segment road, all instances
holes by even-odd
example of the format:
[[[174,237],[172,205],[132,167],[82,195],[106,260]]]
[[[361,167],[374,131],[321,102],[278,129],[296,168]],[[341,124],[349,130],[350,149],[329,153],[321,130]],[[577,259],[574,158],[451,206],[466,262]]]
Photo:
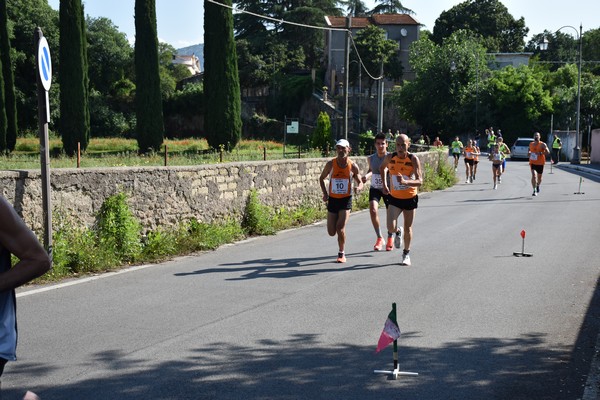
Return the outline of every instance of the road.
[[[156,265],[20,292],[18,300],[20,342],[18,362],[8,363],[2,382],[4,399],[17,399],[29,388],[45,399],[427,399],[576,399],[582,396],[600,325],[600,260],[597,255],[600,233],[600,185],[597,178],[585,176],[579,195],[579,174],[547,166],[539,197],[532,197],[527,162],[509,162],[502,184],[492,191],[490,162],[482,160],[477,180],[472,184],[460,183],[448,190],[420,195],[411,253],[412,267],[399,266],[400,252],[373,252],[374,235],[367,212],[352,213],[348,227],[347,264],[336,264],[337,239],[328,237],[323,223],[221,247],[216,250]],[[376,344],[393,301],[398,307],[400,369],[420,374],[392,381],[372,370],[392,368],[392,346],[375,355]],[[513,252],[522,250],[521,229],[526,231],[525,251],[534,254],[529,258],[514,258]]]

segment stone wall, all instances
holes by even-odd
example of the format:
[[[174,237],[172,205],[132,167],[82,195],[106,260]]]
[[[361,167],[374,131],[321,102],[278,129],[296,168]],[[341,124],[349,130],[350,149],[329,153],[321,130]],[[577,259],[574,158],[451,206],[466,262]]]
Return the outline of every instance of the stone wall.
[[[106,198],[120,192],[127,193],[131,210],[146,230],[154,229],[158,226],[174,226],[180,222],[193,218],[206,222],[211,222],[227,216],[240,217],[244,209],[250,190],[256,189],[262,203],[273,207],[288,206],[293,207],[303,203],[322,205],[322,197],[318,180],[326,159],[296,159],[287,160],[229,163],[182,167],[143,167],[68,169],[51,169],[51,197],[55,230],[57,220],[87,227],[93,226],[97,212]],[[41,175],[39,171],[0,171],[0,193],[10,201],[32,229],[38,232],[43,230]],[[438,165],[440,153],[419,153],[421,164]],[[359,166],[363,174],[366,170],[366,157],[351,157]]]

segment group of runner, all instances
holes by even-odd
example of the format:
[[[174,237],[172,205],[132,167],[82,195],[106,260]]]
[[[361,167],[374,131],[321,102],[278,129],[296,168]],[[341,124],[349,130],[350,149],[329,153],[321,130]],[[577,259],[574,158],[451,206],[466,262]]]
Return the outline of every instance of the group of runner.
[[[410,140],[407,135],[401,134],[395,138],[395,152],[387,152],[387,142],[384,133],[375,136],[376,152],[368,157],[368,172],[362,177],[358,166],[349,159],[351,149],[348,141],[344,139],[337,141],[336,146],[337,157],[327,162],[319,179],[323,195],[323,201],[327,203],[328,214],[327,221],[327,231],[330,236],[337,236],[339,249],[337,263],[346,263],[345,250],[346,235],[345,229],[352,205],[352,180],[356,181],[355,191],[362,190],[364,184],[370,181],[369,198],[369,209],[371,221],[377,238],[374,247],[374,251],[382,251],[385,243],[385,251],[391,251],[394,247],[398,249],[403,246],[403,251],[400,265],[411,265],[410,254],[410,247],[412,239],[412,226],[418,204],[418,189],[423,183],[420,161],[417,156],[409,152]],[[464,156],[466,171],[466,183],[473,183],[476,179],[477,167],[481,153],[476,141],[469,139],[465,147],[457,136],[451,145],[456,172],[460,155]],[[550,155],[547,145],[540,140],[540,134],[536,131],[533,142],[529,145],[529,161],[532,177],[533,196],[538,196],[546,157]],[[492,164],[493,190],[502,182],[502,177],[506,167],[506,159],[510,154],[510,150],[501,137],[497,137],[490,149],[488,157]],[[379,219],[378,210],[382,198],[386,207],[387,241],[382,234]],[[403,214],[403,226],[398,226],[398,217]]]
[[[324,201],[328,203],[327,230],[330,236],[337,236],[339,249],[337,263],[346,263],[345,250],[346,239],[345,228],[349,216],[352,203],[351,181],[355,181],[355,191],[362,189],[364,183],[370,180],[369,199],[371,220],[377,237],[373,250],[382,251],[384,243],[386,251],[403,248],[400,265],[411,266],[410,247],[412,239],[412,226],[418,204],[418,189],[423,183],[420,161],[417,156],[408,151],[411,142],[407,135],[401,134],[395,138],[395,151],[390,154],[387,150],[387,143],[385,135],[381,133],[375,136],[376,153],[368,157],[368,172],[362,177],[358,167],[348,157],[351,149],[348,141],[344,139],[337,141],[336,146],[337,157],[326,163],[319,179]],[[379,204],[383,198],[386,208],[387,241],[382,236],[378,213]],[[403,214],[403,226],[398,227],[398,217]],[[324,180],[329,180],[328,188]]]

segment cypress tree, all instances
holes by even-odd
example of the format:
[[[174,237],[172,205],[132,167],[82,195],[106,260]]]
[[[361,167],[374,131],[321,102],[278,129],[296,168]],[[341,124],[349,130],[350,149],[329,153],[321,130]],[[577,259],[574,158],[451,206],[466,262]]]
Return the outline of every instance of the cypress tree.
[[[4,105],[6,116],[6,146],[8,151],[13,151],[15,147],[18,129],[17,124],[17,114],[15,90],[11,56],[11,48],[7,22],[8,18],[6,1],[0,0],[0,61],[3,65],[2,72],[4,83]]]
[[[205,133],[208,144],[215,149],[221,145],[235,147],[241,138],[241,98],[236,49],[233,33],[233,16],[230,8],[220,6],[205,0],[204,5],[205,14],[204,19],[204,35],[205,39],[204,48],[205,71],[204,76],[205,112]],[[232,6],[232,0],[219,0],[222,4]]]
[[[164,136],[164,129],[160,82],[158,48],[155,0],[135,0],[135,28],[136,32],[135,49],[135,60],[136,88],[135,103],[137,124],[136,129],[139,151],[143,153],[153,150],[158,151],[163,142]]]
[[[0,63],[0,153],[7,153],[6,138],[6,125],[7,125],[5,109],[4,83],[3,75],[2,71],[3,69],[1,60]]]
[[[88,147],[90,130],[88,96],[89,92],[89,83],[87,71],[87,46],[85,32],[85,22],[83,18],[83,8],[80,0],[61,0],[59,8],[60,24],[59,58],[60,66],[59,81],[61,89],[60,94],[60,112],[59,130],[62,140],[64,152],[69,155],[76,154],[78,141],[83,151]]]

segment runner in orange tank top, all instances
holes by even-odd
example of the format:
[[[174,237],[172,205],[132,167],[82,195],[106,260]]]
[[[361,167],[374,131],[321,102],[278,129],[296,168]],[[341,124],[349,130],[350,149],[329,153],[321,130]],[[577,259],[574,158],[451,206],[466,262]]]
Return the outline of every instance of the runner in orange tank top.
[[[544,166],[546,159],[550,154],[549,150],[546,144],[540,140],[541,136],[539,132],[535,132],[534,137],[534,142],[530,143],[529,148],[529,162],[532,176],[531,181],[533,189],[532,196],[536,196],[540,193],[540,188]]]
[[[417,156],[408,152],[410,145],[410,140],[407,135],[401,134],[396,139],[396,151],[386,156],[380,167],[380,174],[382,175],[383,193],[390,194],[387,212],[388,242],[386,249],[392,250],[390,244],[392,236],[396,231],[396,238],[393,245],[399,249],[402,245],[402,238],[404,243],[404,249],[400,265],[412,265],[409,254],[412,237],[412,226],[418,202],[417,190],[422,184],[422,175],[420,162]],[[401,213],[404,215],[404,227],[399,229],[397,220]],[[387,171],[391,177],[389,187],[385,177]]]
[[[337,157],[327,162],[319,179],[320,184],[323,194],[323,201],[327,202],[327,231],[330,236],[334,236],[337,234],[339,248],[337,262],[342,263],[346,262],[345,251],[345,241],[346,237],[345,228],[350,212],[352,204],[352,180],[354,180],[356,185],[356,190],[361,190],[363,186],[359,169],[348,157],[351,149],[348,141],[344,139],[339,139],[336,144]],[[325,183],[326,178],[329,182],[328,189]]]

